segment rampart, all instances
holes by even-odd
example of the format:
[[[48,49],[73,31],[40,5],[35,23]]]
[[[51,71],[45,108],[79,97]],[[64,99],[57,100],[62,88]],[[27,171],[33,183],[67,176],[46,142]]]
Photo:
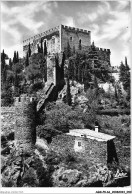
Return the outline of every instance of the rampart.
[[[68,26],[64,25],[61,25],[63,29],[71,31],[75,33],[75,32],[79,32],[89,34],[90,36],[91,32],[91,31],[86,30],[78,28]]]
[[[48,34],[52,34],[52,33],[60,30],[60,26],[61,27],[64,29],[74,32],[78,32],[85,33],[90,35],[91,33],[91,31],[86,30],[77,28],[64,25],[61,25],[57,26],[48,30],[44,32],[42,32],[31,37],[27,39],[23,40],[23,45],[27,45],[30,41],[31,44],[35,38],[36,41],[36,39],[40,39],[42,37],[50,35]]]
[[[25,152],[31,152],[34,150],[36,141],[36,104],[35,99],[31,97],[21,96],[23,97],[16,97],[15,102],[15,115],[16,119],[15,132],[15,136],[16,144],[19,148]]]
[[[52,28],[46,31],[33,36],[27,39],[23,40],[23,46],[28,44],[29,42],[32,43],[34,39],[35,40],[42,38],[40,37],[48,36],[48,35],[53,33],[59,30],[59,26]]]

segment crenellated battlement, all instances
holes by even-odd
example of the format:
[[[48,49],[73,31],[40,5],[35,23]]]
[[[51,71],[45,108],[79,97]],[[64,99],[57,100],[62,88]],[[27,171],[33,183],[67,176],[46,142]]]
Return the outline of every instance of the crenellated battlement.
[[[28,103],[34,102],[35,100],[35,98],[33,97],[26,96],[23,96],[19,97],[15,97],[14,102],[15,107],[17,105]]]
[[[53,33],[54,32],[61,30],[60,29],[60,27],[61,27],[66,30],[69,30],[75,32],[79,32],[84,33],[90,35],[91,33],[91,31],[86,30],[77,28],[64,25],[60,25],[60,26],[57,26],[46,31],[33,36],[27,39],[23,40],[23,44],[24,46],[27,45],[30,41],[30,44],[34,42],[33,41],[41,38],[42,37],[47,36]]]
[[[33,43],[33,40],[35,40],[45,36],[47,36],[54,32],[59,31],[59,27],[61,26],[57,26],[55,27],[50,29],[46,31],[33,36],[27,39],[23,40],[23,45],[25,45],[30,42],[31,43]]]
[[[90,31],[78,28],[67,26],[65,25],[61,25],[63,29],[75,31],[73,32],[81,32],[89,34],[92,32]]]
[[[108,49],[96,47],[97,52],[98,51],[101,51],[110,53],[110,49]]]

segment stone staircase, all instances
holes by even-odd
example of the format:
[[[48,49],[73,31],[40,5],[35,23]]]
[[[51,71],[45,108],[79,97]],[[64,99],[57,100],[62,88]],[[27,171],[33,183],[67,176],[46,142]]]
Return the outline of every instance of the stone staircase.
[[[45,87],[45,91],[42,97],[38,103],[37,104],[37,112],[40,112],[43,107],[45,106],[46,101],[51,93],[54,87],[55,87],[53,83],[49,83],[51,84],[47,84]]]

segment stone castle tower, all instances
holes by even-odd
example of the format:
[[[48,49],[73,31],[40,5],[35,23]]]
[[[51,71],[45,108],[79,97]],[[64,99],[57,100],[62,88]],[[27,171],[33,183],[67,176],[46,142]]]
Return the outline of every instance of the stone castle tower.
[[[38,53],[38,48],[41,44],[41,41],[44,49],[44,44],[46,41],[47,51],[47,81],[49,84],[53,82],[55,86],[57,83],[57,75],[55,61],[55,54],[59,52],[59,56],[63,53],[65,48],[67,47],[67,45],[68,41],[71,49],[71,50],[75,48],[75,50],[78,50],[79,44],[80,42],[83,49],[84,48],[90,46],[91,42],[91,32],[86,30],[81,29],[67,26],[61,25],[58,26],[42,33],[38,34],[23,41],[23,55],[26,56],[27,51],[28,53],[29,44],[30,42],[31,53]]]
[[[47,81],[49,84],[52,83],[57,84],[57,73],[55,62],[55,57],[56,53],[60,54],[64,52],[65,48],[67,48],[68,41],[71,49],[72,50],[78,50],[79,48],[80,43],[81,45],[81,49],[84,50],[92,49],[93,51],[93,45],[91,45],[91,31],[89,31],[81,29],[63,25],[59,25],[54,28],[51,29],[36,35],[27,39],[23,40],[23,54],[25,57],[27,53],[29,48],[29,44],[30,44],[31,54],[36,53],[38,53],[38,49],[41,45],[42,44],[44,49],[44,45],[46,41],[47,53]],[[104,49],[96,47],[94,50],[95,50],[98,55],[100,60],[105,60],[109,65],[110,63],[110,49]],[[93,52],[92,50],[91,56],[93,56]]]
[[[72,50],[73,48],[74,47],[77,51],[80,42],[82,47],[86,47],[91,45],[91,32],[86,30],[81,29],[67,26],[61,25],[60,25],[56,27],[34,36],[29,38],[30,39],[23,40],[23,54],[25,57],[28,50],[28,46],[30,42],[31,52],[32,53],[37,53],[38,51],[38,46],[40,46],[42,39],[42,42],[43,46],[45,41],[46,41],[47,51],[48,54],[58,53],[63,52],[65,47],[67,47],[67,43],[68,41]]]
[[[23,150],[23,152],[31,152],[34,150],[36,141],[36,119],[35,121],[36,117],[36,103],[34,99],[31,97],[24,96],[20,97],[16,97],[15,102],[15,109],[16,119],[15,134],[16,146],[20,148],[19,149]]]

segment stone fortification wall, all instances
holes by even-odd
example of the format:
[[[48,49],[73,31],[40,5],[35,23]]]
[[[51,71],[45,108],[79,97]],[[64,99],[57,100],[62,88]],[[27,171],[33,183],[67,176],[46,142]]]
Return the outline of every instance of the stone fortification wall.
[[[36,35],[23,41],[23,54],[25,57],[28,50],[29,44],[30,42],[31,53],[37,53],[38,49],[38,44],[40,47],[41,38],[43,41],[43,45],[45,40],[46,40],[47,45],[47,49],[48,53],[55,53],[60,52],[65,50],[63,49],[67,46],[67,42],[69,41],[71,49],[75,46],[75,49],[78,49],[80,39],[82,47],[89,46],[91,45],[91,32],[86,30],[81,29],[67,26],[61,25],[56,27],[42,33]]]
[[[98,56],[98,59],[103,61],[110,62],[110,57],[111,53],[110,49],[100,48],[95,46],[94,48],[95,50],[93,51],[96,51]],[[88,50],[92,51],[92,45],[88,46],[86,46],[82,49],[85,51],[86,51],[86,53],[90,51]]]
[[[46,37],[50,35],[55,33],[55,32],[59,30],[59,26],[57,26],[57,27],[49,29],[49,30],[43,32],[33,36],[27,39],[23,40],[23,46],[30,44],[28,43],[30,42],[31,43],[35,40],[37,40],[43,37]]]
[[[55,56],[54,55],[51,55],[47,56],[47,81],[49,84],[54,83],[56,86],[56,69],[55,60]]]
[[[36,121],[35,123],[36,117],[36,103],[33,98],[25,97],[26,96],[19,98],[18,96],[15,100],[15,115],[16,119],[15,134],[16,145],[25,152],[32,152],[34,149],[36,141]]]
[[[81,41],[81,44],[82,48],[88,46],[92,45],[91,44],[91,32],[86,30],[81,29],[67,26],[62,25],[61,28],[61,36],[60,34],[61,40],[61,51],[64,51],[64,49],[67,45],[67,43],[68,41],[72,50],[74,45],[76,50],[79,48],[79,41]]]
[[[50,148],[59,153],[63,153],[62,154],[67,150],[70,150],[74,156],[75,153],[76,154],[87,161],[94,164],[100,163],[107,164],[107,142],[104,142],[91,139],[81,138],[73,136],[67,135],[59,135],[55,137],[52,140],[51,145],[50,143]],[[75,149],[76,141],[81,142],[82,147],[83,148],[79,150]]]
[[[55,52],[59,52],[60,50],[60,45],[59,30],[59,26],[56,27],[49,30],[34,36],[30,38],[23,41],[23,54],[25,57],[29,47],[29,44],[30,42],[31,54],[33,53],[37,53],[38,51],[38,44],[40,47],[41,43],[41,39],[42,39],[43,47],[44,49],[44,41],[46,41],[47,48],[47,52],[50,53]]]
[[[110,49],[105,49],[96,47],[97,53],[98,51],[99,60],[101,60],[105,61],[110,62],[110,53],[111,55]]]

